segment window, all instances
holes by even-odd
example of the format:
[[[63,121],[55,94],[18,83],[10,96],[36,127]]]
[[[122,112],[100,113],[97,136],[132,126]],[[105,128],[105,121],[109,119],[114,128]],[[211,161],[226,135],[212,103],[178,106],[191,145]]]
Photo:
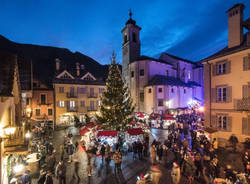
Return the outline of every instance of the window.
[[[64,87],[59,87],[59,93],[64,93]]]
[[[59,101],[59,105],[58,103],[59,107],[64,107],[65,105],[64,101]]]
[[[150,87],[148,90],[148,93],[151,93],[152,91],[152,89]]]
[[[36,116],[40,116],[40,109],[35,109],[35,112]]]
[[[225,62],[223,63],[218,63],[217,66],[217,75],[226,74],[226,67],[227,63]]]
[[[80,105],[81,107],[85,107],[85,101],[80,101]]]
[[[161,107],[163,106],[163,99],[158,99],[158,106]]]
[[[171,88],[171,92],[174,93],[174,88]]]
[[[95,80],[89,75],[86,76],[86,78],[85,76],[83,80],[91,81]]]
[[[218,87],[217,90],[217,101],[220,102],[226,102],[227,92],[226,91],[226,87]]]
[[[104,92],[104,88],[99,88],[99,93],[103,93]]]
[[[30,98],[26,98],[26,105],[30,105]]]
[[[127,44],[128,39],[126,33],[123,38],[124,45],[126,42]]]
[[[188,78],[190,81],[191,77],[191,71],[188,71]]]
[[[135,42],[137,42],[137,38],[135,37],[137,37],[135,32],[132,33],[132,38],[133,42],[137,43]]]
[[[75,106],[75,101],[69,101],[69,106],[70,108],[74,108]]]
[[[140,72],[140,76],[144,76],[144,69],[141,69]]]
[[[184,94],[186,94],[186,89],[184,89]]]
[[[227,130],[227,116],[223,115],[219,115],[217,116],[218,122],[218,128],[221,129]]]
[[[169,72],[170,71],[166,70],[166,76],[169,76]]]
[[[246,116],[248,117],[243,117],[242,120],[242,134],[246,135],[250,135],[250,116]]]
[[[162,88],[158,88],[158,92],[161,93],[162,93]]]
[[[53,114],[52,108],[49,108],[48,111],[48,116],[52,116]]]
[[[134,76],[134,71],[131,71],[131,78],[135,77]]]
[[[41,93],[40,98],[41,105],[45,105],[46,103],[46,94],[42,94]]]
[[[243,71],[245,71],[250,70],[250,57],[248,56],[244,57],[243,58]]]
[[[140,101],[143,102],[144,102],[144,92],[140,92]]]

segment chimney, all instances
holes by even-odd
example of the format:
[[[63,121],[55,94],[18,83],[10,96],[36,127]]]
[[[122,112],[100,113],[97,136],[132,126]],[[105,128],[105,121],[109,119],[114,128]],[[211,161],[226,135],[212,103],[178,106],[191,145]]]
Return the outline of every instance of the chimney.
[[[56,58],[55,60],[56,64],[56,71],[59,71],[60,69],[60,61],[61,63],[60,59]]]
[[[242,43],[243,39],[243,16],[244,4],[237,4],[235,5],[227,11],[228,17],[228,48],[229,48],[233,47],[238,46]]]
[[[77,76],[80,76],[80,63],[77,62],[76,65],[76,72]]]

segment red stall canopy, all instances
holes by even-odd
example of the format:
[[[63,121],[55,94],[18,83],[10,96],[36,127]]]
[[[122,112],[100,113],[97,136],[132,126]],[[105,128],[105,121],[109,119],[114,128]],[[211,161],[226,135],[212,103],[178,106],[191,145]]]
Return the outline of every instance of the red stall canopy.
[[[117,136],[118,132],[119,131],[99,131],[97,135],[98,136],[114,136],[112,137]]]
[[[128,129],[127,132],[131,135],[137,135],[144,134],[144,133],[141,128],[135,128],[131,129]]]
[[[83,135],[89,131],[89,129],[88,128],[84,128],[79,131],[79,132],[81,136],[85,136]]]
[[[166,120],[176,120],[176,118],[172,117],[164,117],[161,119]]]
[[[93,122],[89,122],[88,124],[87,122],[86,128],[91,128],[95,127],[95,123]]]
[[[152,113],[151,115],[150,113],[150,119],[156,119],[160,117],[161,115],[156,113]]]
[[[173,117],[173,115],[171,114],[163,114],[163,117]]]

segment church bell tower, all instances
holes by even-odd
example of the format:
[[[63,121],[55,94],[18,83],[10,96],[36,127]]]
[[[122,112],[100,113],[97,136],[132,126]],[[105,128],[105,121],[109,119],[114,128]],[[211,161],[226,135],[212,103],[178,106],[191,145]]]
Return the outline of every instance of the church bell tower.
[[[130,10],[129,15],[129,19],[126,23],[124,28],[122,30],[123,41],[122,46],[122,74],[123,78],[130,89],[130,77],[129,64],[132,62],[137,60],[140,56],[140,39],[139,34],[141,29],[140,27],[136,25],[136,21],[132,19],[132,13]]]

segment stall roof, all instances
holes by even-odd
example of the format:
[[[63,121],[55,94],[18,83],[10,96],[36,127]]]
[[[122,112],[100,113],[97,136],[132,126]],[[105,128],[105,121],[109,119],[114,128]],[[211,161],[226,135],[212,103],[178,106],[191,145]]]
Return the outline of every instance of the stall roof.
[[[85,136],[83,135],[86,134],[89,130],[87,127],[82,129],[79,131],[79,132],[81,136]]]
[[[88,124],[87,122],[86,128],[91,128],[95,127],[95,123],[93,122],[89,122]]]
[[[131,135],[137,135],[144,134],[144,133],[141,128],[135,128],[131,129],[128,129],[127,132]]]
[[[97,135],[98,136],[114,136],[112,137],[117,136],[118,132],[119,131],[110,131],[106,130],[108,131],[99,131]]]
[[[176,118],[172,117],[168,116],[170,117],[164,117],[161,119],[166,120],[176,120]]]

